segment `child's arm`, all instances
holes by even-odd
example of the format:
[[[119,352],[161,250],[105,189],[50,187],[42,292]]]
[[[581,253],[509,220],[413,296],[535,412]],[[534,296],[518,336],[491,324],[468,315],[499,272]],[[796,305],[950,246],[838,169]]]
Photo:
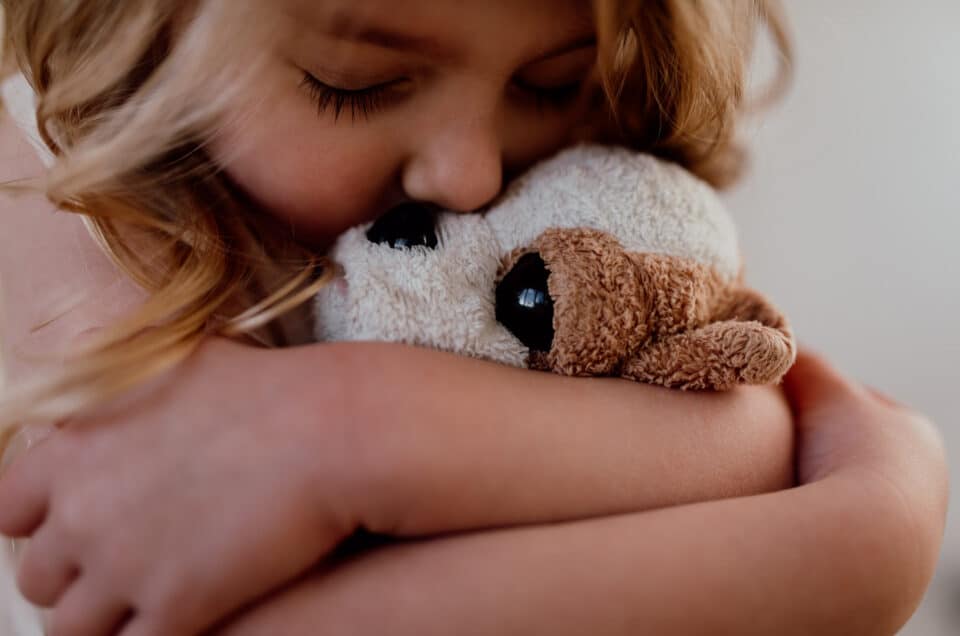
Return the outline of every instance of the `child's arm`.
[[[948,482],[942,443],[928,421],[874,397],[814,359],[803,356],[788,380],[800,427],[800,477],[807,485],[784,492],[554,526],[497,531],[390,547],[363,556],[332,571],[316,573],[235,619],[218,634],[240,636],[283,633],[406,634],[518,635],[523,634],[773,634],[870,635],[895,633],[915,610],[934,571],[945,521]]]
[[[409,537],[494,526],[562,521],[777,490],[794,484],[792,419],[781,390],[775,387],[743,387],[728,393],[686,393],[618,380],[570,378],[515,369],[421,349],[381,344],[349,344],[304,348],[289,353],[289,368],[308,368],[321,349],[336,356],[349,383],[344,396],[359,419],[346,442],[358,493],[359,526],[377,533]]]
[[[519,370],[429,351],[389,345],[325,345],[270,352],[216,340],[139,400],[70,424],[15,463],[0,481],[0,530],[10,535],[33,535],[20,569],[21,588],[30,600],[54,608],[54,622],[110,621],[131,607],[158,633],[187,632],[206,625],[309,568],[338,541],[357,528],[414,536],[460,529],[588,517],[704,498],[767,491],[786,485],[791,471],[791,419],[773,390],[740,391],[721,396],[676,393],[617,380],[584,381]],[[85,575],[73,581],[75,568]]]

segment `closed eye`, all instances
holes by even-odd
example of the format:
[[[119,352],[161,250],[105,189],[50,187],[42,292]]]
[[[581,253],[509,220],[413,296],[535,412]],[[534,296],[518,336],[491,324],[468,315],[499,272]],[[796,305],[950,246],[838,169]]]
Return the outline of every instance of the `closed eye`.
[[[309,94],[317,106],[319,116],[333,111],[334,121],[338,121],[345,111],[349,111],[351,117],[354,122],[359,118],[368,119],[374,114],[383,109],[392,98],[398,96],[393,92],[407,80],[400,79],[359,89],[348,89],[331,86],[321,81],[308,72],[304,72],[304,77],[301,85]]]
[[[520,80],[515,80],[515,86],[530,96],[539,110],[547,107],[558,109],[566,108],[576,102],[583,90],[583,81],[578,81],[557,86],[545,87],[530,85]]]

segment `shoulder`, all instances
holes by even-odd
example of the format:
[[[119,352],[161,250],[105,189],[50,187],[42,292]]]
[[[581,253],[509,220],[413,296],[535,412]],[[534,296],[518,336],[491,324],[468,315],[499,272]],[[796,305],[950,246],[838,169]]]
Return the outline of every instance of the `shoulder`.
[[[55,282],[76,281],[94,271],[112,272],[112,265],[105,263],[105,258],[87,230],[83,220],[79,215],[63,212],[51,202],[38,186],[46,170],[26,131],[13,119],[8,110],[0,110],[0,274],[7,294],[16,286],[15,280],[33,281],[23,287],[23,300],[29,299],[29,291],[41,277],[45,286],[56,287]]]
[[[53,212],[56,207],[39,192],[32,192],[25,188],[17,188],[18,185],[26,185],[28,180],[41,177],[45,169],[24,133],[7,111],[0,111],[0,220],[5,229],[17,228],[29,219],[35,219],[38,212]]]
[[[35,95],[32,88],[22,74],[15,73],[0,80],[0,100],[2,104],[0,111],[2,117],[4,150],[8,149],[27,162],[28,166],[35,166],[38,172],[45,166],[50,166],[53,162],[53,155],[43,143],[37,128]],[[5,152],[3,159],[6,160],[9,153]]]

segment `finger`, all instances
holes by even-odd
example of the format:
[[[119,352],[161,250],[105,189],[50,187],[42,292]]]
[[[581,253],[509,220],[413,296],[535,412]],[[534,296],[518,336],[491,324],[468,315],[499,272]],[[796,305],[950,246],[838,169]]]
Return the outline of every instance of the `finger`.
[[[17,576],[17,583],[24,598],[41,607],[51,607],[55,605],[64,592],[78,576],[79,570],[64,552],[62,543],[58,542],[54,534],[45,528],[42,529],[27,543],[21,558]]]
[[[72,585],[52,612],[48,620],[48,632],[50,636],[107,636],[121,632],[133,618],[133,613],[128,603],[114,596],[103,594],[103,587],[81,577]]]
[[[46,458],[41,454],[46,448],[38,448],[31,451],[29,455],[21,458],[8,468],[0,479],[0,533],[15,538],[30,536],[43,522],[48,511],[49,486],[53,472],[45,463]]]
[[[808,411],[825,403],[848,398],[862,392],[862,388],[854,382],[844,376],[822,357],[807,351],[799,351],[795,364],[784,378],[784,390],[796,414]]]

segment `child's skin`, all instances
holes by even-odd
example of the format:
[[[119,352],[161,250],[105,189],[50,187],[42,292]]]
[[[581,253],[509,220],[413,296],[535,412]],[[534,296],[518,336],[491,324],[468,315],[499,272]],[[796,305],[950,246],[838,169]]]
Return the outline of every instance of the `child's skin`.
[[[929,421],[841,376],[823,360],[803,352],[786,382],[799,430],[798,475],[801,487],[773,494],[719,501],[552,526],[486,532],[380,549],[333,571],[318,571],[216,632],[230,636],[255,636],[282,633],[314,633],[318,628],[344,634],[462,635],[595,634],[879,635],[896,633],[916,607],[932,575],[943,530],[947,491],[942,442]]]
[[[388,549],[308,580],[237,620],[236,626],[282,634],[320,625],[333,633],[464,633],[465,623],[482,633],[610,633],[715,624],[740,633],[781,631],[784,624],[893,628],[912,611],[931,573],[942,529],[945,489],[942,450],[924,422],[906,411],[881,405],[860,389],[811,363],[792,389],[802,424],[799,457],[804,488],[766,497],[681,507],[657,513],[611,516],[667,505],[776,490],[790,485],[793,472],[790,416],[776,388],[742,389],[726,395],[686,395],[613,380],[575,380],[519,371],[431,352],[386,345],[325,345],[270,352],[213,340],[189,364],[126,402],[66,425],[0,479],[0,531],[30,537],[18,579],[27,598],[53,609],[54,634],[107,634],[135,609],[122,634],[191,633],[302,572],[356,527],[409,537],[520,524],[594,518],[577,524],[488,532]],[[268,5],[298,15],[276,58],[269,90],[272,118],[254,121],[237,111],[218,148],[231,174],[270,212],[286,219],[320,243],[406,199],[424,200],[467,212],[489,203],[508,176],[568,142],[567,133],[583,115],[576,101],[539,113],[528,91],[578,82],[589,70],[589,52],[565,50],[589,33],[585,3],[548,0],[461,2],[371,0],[362,6],[392,30],[430,34],[461,55],[422,56],[322,37],[333,3],[287,2]],[[0,237],[0,267],[8,300],[5,345],[15,375],[30,372],[29,352],[55,349],[140,298],[134,289],[116,281],[74,220],[53,217],[35,200],[2,210],[19,228]],[[352,90],[410,75],[414,80],[368,119],[317,115],[292,64]],[[56,290],[57,280],[92,290],[111,284],[118,306],[92,305],[32,336],[37,289]],[[29,149],[17,156],[0,176],[20,176]],[[41,252],[12,236],[48,236]],[[864,569],[881,568],[881,586]],[[17,135],[6,126],[3,143]]]
[[[270,212],[292,222],[299,232],[325,244],[348,227],[376,218],[389,208],[409,200],[430,202],[455,211],[471,212],[487,204],[501,191],[504,180],[569,143],[573,127],[585,117],[584,106],[574,89],[590,75],[596,55],[590,3],[582,0],[543,0],[464,2],[421,0],[354,2],[346,0],[284,0],[268,5],[289,17],[270,66],[265,72],[263,93],[271,96],[259,112],[242,103],[227,118],[217,149],[231,175]],[[302,87],[305,71],[328,86],[351,90],[388,85],[379,96],[346,103],[338,120],[332,106],[318,117],[318,105]],[[354,30],[355,36],[337,35],[340,30]],[[375,45],[367,41],[378,37],[385,42]]]

